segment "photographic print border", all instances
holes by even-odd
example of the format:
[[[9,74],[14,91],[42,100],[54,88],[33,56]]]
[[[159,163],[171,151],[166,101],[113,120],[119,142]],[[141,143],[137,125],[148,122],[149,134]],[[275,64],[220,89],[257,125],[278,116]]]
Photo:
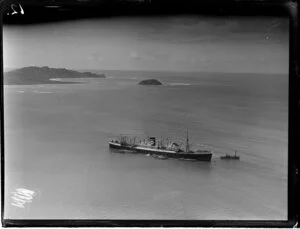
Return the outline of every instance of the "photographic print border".
[[[202,4],[208,6],[207,11],[200,12],[216,15],[226,12],[230,15],[232,13],[237,13],[237,9],[247,9],[244,11],[240,11],[239,14],[249,14],[248,8],[255,7],[263,7],[260,13],[264,13],[269,14],[268,10],[275,8],[280,9],[278,12],[285,12],[289,17],[289,88],[288,143],[288,219],[285,221],[241,220],[72,220],[68,219],[64,220],[20,220],[4,219],[4,209],[5,201],[4,194],[5,178],[4,174],[5,170],[4,133],[4,126],[3,77],[3,40],[2,27],[3,15],[11,1],[0,0],[1,14],[1,27],[0,31],[1,47],[1,59],[0,63],[1,75],[1,155],[1,218],[3,227],[108,227],[200,227],[297,227],[299,218],[299,198],[296,194],[300,192],[299,185],[299,156],[300,148],[298,139],[300,128],[300,92],[299,94],[300,86],[300,60],[299,56],[300,52],[299,44],[300,40],[299,32],[299,15],[300,7],[299,0],[284,0],[280,1],[268,0],[257,0],[253,1],[247,0],[240,0],[198,1],[196,4],[195,1],[183,0],[187,5],[192,4],[199,6]],[[176,5],[180,1],[150,0],[145,0],[143,4],[139,3],[138,7],[143,7],[143,10],[138,12],[131,8],[124,13],[128,14],[147,14],[168,13],[172,7],[172,4]],[[113,1],[106,5],[107,1],[101,1],[102,6],[110,7],[112,8],[118,6],[119,2]],[[85,17],[85,13],[79,9],[80,5],[73,5],[68,1],[69,6],[73,7],[82,12],[82,16]],[[155,5],[162,4],[160,8],[159,12],[155,11]],[[123,14],[122,10],[116,10],[116,14]],[[171,11],[178,10],[175,6]],[[276,15],[277,11],[271,13]],[[91,4],[89,7],[95,7]],[[228,12],[229,8],[233,10]]]

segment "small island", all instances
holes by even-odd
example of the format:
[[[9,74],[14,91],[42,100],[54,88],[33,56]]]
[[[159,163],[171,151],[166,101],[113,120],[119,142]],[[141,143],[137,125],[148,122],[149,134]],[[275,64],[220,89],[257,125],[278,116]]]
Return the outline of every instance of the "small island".
[[[159,81],[155,79],[145,79],[147,80],[143,80],[139,82],[139,85],[161,85],[163,84]]]
[[[70,82],[54,81],[51,79],[57,79],[57,78],[61,79],[68,78],[105,78],[105,74],[97,74],[89,72],[80,72],[63,68],[59,68],[41,67],[29,66],[31,67],[26,67],[10,71],[4,73],[4,84],[9,85],[23,85],[46,84],[59,84],[70,83]]]

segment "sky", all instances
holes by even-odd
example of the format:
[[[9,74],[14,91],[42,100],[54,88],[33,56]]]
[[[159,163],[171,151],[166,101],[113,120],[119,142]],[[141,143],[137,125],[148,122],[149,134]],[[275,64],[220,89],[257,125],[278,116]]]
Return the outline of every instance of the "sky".
[[[72,69],[95,69],[132,70],[177,71],[223,72],[288,73],[288,18],[263,17],[259,18],[247,17],[214,17],[175,15],[171,16],[149,17],[125,17],[77,20],[33,25],[3,25],[4,61],[4,69],[31,66],[41,66],[58,67]]]

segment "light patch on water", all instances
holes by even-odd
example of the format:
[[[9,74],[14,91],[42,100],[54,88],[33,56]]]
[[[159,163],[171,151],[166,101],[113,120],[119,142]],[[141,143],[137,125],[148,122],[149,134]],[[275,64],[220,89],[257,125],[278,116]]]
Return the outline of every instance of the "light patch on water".
[[[170,83],[170,86],[189,86],[192,84],[188,83]]]
[[[36,192],[28,189],[22,188],[17,188],[12,194],[11,198],[12,202],[11,205],[17,207],[21,208],[25,208],[25,205],[32,202],[33,199],[36,194]]]
[[[94,83],[92,84],[97,83],[101,83],[98,81],[103,79],[104,78],[90,77],[83,77],[79,78],[51,78],[48,80],[58,82],[71,83],[75,83],[73,82],[83,84]]]
[[[53,92],[45,91],[33,91],[33,93],[44,94],[48,94]]]
[[[48,80],[53,81],[57,81],[62,82],[64,80],[61,78],[51,78]]]
[[[20,91],[17,91],[17,93],[24,93],[26,92],[22,90],[18,90]]]

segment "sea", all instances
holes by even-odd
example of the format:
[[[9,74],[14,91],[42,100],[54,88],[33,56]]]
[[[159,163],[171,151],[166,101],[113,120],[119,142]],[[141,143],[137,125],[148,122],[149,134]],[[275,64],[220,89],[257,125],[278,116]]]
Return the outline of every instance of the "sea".
[[[287,220],[287,194],[288,92],[288,74],[260,74],[204,72],[173,72],[93,70],[93,72],[106,74],[106,78],[68,79],[55,79],[70,82],[69,84],[21,85],[4,86],[5,150],[5,201],[4,218],[9,219],[128,219],[215,220]],[[177,159],[159,160],[143,154],[119,153],[110,151],[108,145],[109,140],[117,138],[121,135],[143,138],[154,136],[180,142],[184,142],[188,130],[191,148],[196,149],[206,148],[213,151],[212,162],[181,161]],[[137,85],[142,80],[152,78],[162,81],[162,86],[149,86]],[[241,160],[221,160],[220,157],[226,154],[233,154],[235,149]]]

